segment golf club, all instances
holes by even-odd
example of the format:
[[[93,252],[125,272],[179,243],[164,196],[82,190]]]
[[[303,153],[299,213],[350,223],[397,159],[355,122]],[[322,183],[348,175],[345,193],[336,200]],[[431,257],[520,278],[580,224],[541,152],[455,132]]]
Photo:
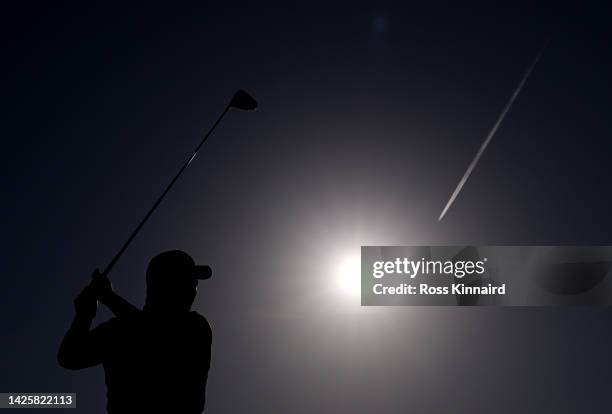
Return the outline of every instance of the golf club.
[[[106,267],[102,273],[103,276],[107,276],[119,259],[136,236],[164,198],[185,170],[193,160],[203,145],[224,117],[231,107],[242,110],[254,110],[258,107],[255,99],[243,90],[238,90],[234,95],[219,117],[182,166],[141,221]]]

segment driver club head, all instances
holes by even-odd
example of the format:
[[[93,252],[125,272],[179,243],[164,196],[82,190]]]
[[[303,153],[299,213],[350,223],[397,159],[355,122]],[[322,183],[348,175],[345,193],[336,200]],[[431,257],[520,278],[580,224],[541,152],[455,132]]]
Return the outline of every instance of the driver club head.
[[[231,99],[230,103],[230,107],[231,107],[243,110],[256,110],[258,105],[256,101],[253,97],[243,90],[238,90]]]

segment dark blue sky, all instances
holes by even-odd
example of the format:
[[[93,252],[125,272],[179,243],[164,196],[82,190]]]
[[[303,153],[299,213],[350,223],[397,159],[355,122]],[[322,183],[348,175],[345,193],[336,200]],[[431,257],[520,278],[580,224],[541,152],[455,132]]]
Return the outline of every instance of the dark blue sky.
[[[612,399],[606,389],[612,378],[608,309],[417,309],[359,310],[322,292],[336,252],[358,251],[361,244],[583,244],[612,242],[610,153],[611,53],[610,12],[602,6],[531,2],[416,6],[396,3],[292,4],[198,3],[190,6],[32,5],[2,12],[3,93],[3,273],[0,391],[78,392],[80,412],[103,413],[104,392],[101,368],[72,374],[57,366],[54,354],[72,315],[72,300],[94,268],[104,266],[238,87],[254,93],[261,105],[257,113],[231,113],[115,269],[111,279],[118,291],[140,306],[144,296],[144,269],[149,258],[163,249],[180,248],[213,265],[215,277],[202,286],[196,308],[209,317],[215,335],[208,396],[209,412],[491,412],[608,412]],[[544,41],[552,35],[552,42],[445,221],[436,222],[442,207],[525,70]]]

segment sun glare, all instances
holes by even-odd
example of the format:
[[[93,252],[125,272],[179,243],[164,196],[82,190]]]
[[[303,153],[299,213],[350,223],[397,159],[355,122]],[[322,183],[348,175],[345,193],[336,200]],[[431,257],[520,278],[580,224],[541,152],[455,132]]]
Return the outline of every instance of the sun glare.
[[[355,300],[360,298],[361,288],[361,270],[360,255],[352,255],[343,258],[338,265],[336,279],[338,289],[343,295]]]

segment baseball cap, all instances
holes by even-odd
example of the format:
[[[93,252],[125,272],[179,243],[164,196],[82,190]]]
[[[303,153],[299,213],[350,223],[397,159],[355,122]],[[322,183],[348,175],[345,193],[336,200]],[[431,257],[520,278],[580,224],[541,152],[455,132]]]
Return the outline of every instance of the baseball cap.
[[[155,278],[166,275],[182,279],[203,280],[211,278],[212,272],[210,266],[204,265],[197,265],[192,257],[184,251],[178,250],[172,250],[163,252],[155,256],[149,263],[147,270],[147,283],[151,278]]]

